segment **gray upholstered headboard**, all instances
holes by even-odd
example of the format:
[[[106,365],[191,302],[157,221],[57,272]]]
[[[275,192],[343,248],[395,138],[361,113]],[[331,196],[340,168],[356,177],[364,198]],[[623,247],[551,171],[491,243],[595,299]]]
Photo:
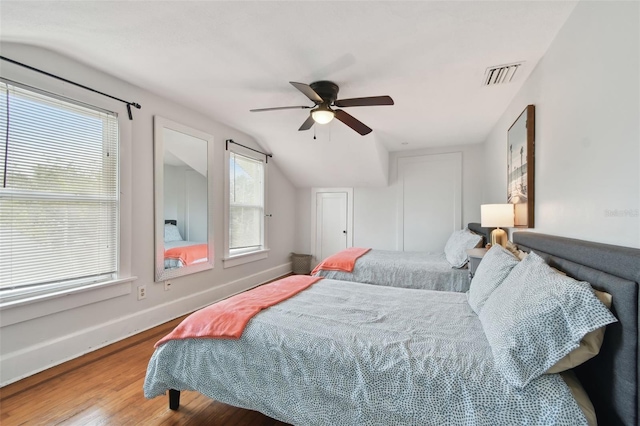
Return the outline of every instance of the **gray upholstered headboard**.
[[[468,229],[475,233],[483,236],[483,248],[490,240],[490,236],[491,232],[496,228],[492,228],[482,227],[480,223],[469,223],[468,225]]]
[[[599,355],[576,368],[575,371],[593,403],[600,425],[638,425],[640,421],[639,407],[640,405],[638,385],[640,366],[638,359],[638,332],[640,327],[638,311],[639,301],[640,266],[640,249],[629,248],[541,234],[528,232],[513,232],[513,242],[523,251],[533,251],[545,258],[550,265],[563,271],[576,279],[589,282],[595,288],[609,293],[613,296],[612,311],[620,322],[607,326],[604,342]]]

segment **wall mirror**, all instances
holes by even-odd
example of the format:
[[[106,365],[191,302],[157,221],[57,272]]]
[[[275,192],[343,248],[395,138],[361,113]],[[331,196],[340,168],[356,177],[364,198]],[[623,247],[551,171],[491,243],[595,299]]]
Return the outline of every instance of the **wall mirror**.
[[[534,205],[535,139],[535,105],[528,105],[508,130],[507,153],[507,202],[514,204],[515,214],[514,221],[515,227],[524,228],[534,228]]]
[[[213,136],[158,116],[154,116],[154,155],[155,233],[155,282],[162,281],[212,268],[214,259],[213,242],[212,194],[213,186]]]

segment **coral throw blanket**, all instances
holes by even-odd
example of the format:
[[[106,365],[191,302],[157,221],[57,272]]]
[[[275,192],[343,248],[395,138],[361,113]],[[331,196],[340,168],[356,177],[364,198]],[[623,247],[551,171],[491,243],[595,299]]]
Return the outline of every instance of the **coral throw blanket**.
[[[155,348],[170,340],[193,338],[218,338],[239,339],[250,319],[261,311],[291,297],[304,290],[322,278],[303,275],[294,275],[253,289],[236,295],[204,308],[190,315],[184,320],[170,333],[155,344]]]
[[[190,265],[203,262],[208,259],[208,244],[198,244],[194,245],[176,247],[165,250],[165,259],[179,259],[183,265]]]
[[[352,247],[344,250],[323,260],[320,264],[315,267],[311,274],[312,275],[321,270],[328,270],[337,271],[352,272],[354,268],[357,259],[368,252],[371,248],[362,248]]]

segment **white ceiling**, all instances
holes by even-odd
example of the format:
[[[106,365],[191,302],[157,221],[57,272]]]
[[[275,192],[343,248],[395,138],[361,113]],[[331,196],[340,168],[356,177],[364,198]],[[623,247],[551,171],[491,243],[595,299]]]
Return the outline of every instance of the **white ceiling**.
[[[257,1],[214,1],[40,2],[3,0],[0,6],[0,38],[4,41],[26,43],[48,48],[182,104],[253,136],[264,149],[273,153],[275,161],[296,186],[363,186],[387,184],[387,152],[439,146],[481,143],[542,56],[573,9],[576,1],[415,1],[411,2],[389,1]],[[309,110],[288,110],[250,114],[249,109],[293,105],[313,105],[289,81],[308,83],[318,80],[332,80],[340,86],[339,98],[390,95],[395,101],[395,106],[353,107],[346,110],[373,129],[372,134],[361,136],[337,120],[314,130],[298,132]],[[482,87],[486,67],[526,60],[511,83],[500,86]]]

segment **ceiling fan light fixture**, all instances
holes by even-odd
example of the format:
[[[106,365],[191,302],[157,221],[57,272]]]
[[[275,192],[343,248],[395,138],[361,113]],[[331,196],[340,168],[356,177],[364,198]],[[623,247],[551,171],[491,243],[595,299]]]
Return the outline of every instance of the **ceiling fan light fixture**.
[[[332,121],[335,115],[334,111],[330,110],[329,108],[321,106],[311,112],[311,115],[314,121],[319,124],[326,124]]]

